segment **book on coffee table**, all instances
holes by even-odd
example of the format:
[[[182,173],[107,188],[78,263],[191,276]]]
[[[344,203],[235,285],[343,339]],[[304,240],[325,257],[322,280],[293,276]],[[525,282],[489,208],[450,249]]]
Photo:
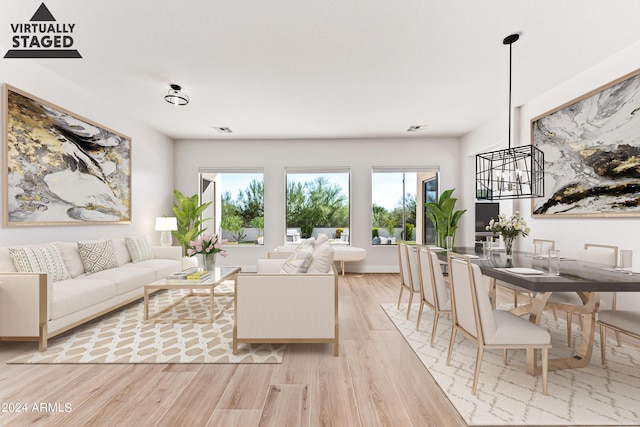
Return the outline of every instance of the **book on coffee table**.
[[[181,284],[200,283],[205,281],[211,277],[210,271],[199,270],[196,268],[192,268],[179,272],[174,273],[166,277],[167,283],[177,284]]]

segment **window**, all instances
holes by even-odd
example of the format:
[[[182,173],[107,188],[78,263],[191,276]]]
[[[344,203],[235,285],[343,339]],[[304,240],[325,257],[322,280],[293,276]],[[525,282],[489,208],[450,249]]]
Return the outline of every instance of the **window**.
[[[303,170],[288,168],[286,176],[287,195],[286,200],[286,232],[285,241],[295,241],[303,238],[316,237],[323,232],[331,239],[349,244],[350,211],[349,206],[349,171],[344,169]]]
[[[394,244],[400,240],[410,243],[435,243],[435,236],[433,230],[433,226],[424,213],[424,202],[437,200],[438,194],[438,176],[437,167],[419,168],[397,168],[375,167],[372,172],[372,245]]]
[[[203,213],[203,227],[211,232],[221,233],[223,239],[240,244],[263,244],[264,222],[264,179],[262,171],[250,170],[201,171],[200,175],[201,183],[201,202],[213,201],[212,205]]]

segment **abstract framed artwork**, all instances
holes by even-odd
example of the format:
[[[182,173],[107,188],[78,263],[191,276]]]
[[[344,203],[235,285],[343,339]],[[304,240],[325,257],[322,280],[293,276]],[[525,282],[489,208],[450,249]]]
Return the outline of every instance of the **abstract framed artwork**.
[[[10,226],[70,225],[93,224],[127,224],[131,222],[131,139],[128,137],[4,83],[3,90],[4,131],[3,136],[3,225]]]
[[[531,120],[531,143],[545,153],[545,197],[532,199],[532,215],[551,217],[609,217],[640,216],[640,70],[636,70],[606,85],[592,91],[557,108]]]

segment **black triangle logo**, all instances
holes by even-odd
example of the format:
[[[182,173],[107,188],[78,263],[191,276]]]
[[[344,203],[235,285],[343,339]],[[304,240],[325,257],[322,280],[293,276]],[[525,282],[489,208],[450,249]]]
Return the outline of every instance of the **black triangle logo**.
[[[56,20],[51,13],[44,3],[43,2],[30,20],[31,21],[56,21]]]

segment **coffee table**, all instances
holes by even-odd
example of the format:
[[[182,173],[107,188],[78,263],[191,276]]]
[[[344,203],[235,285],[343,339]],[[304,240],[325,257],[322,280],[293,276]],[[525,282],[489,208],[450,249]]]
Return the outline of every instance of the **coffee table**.
[[[227,307],[233,303],[233,298],[221,309],[217,317],[214,312],[214,296],[234,296],[234,293],[216,293],[215,288],[227,280],[233,280],[240,271],[240,267],[217,267],[211,271],[211,276],[202,282],[190,283],[172,283],[165,278],[144,286],[144,321],[163,321],[167,322],[180,321],[191,321],[195,323],[212,323]],[[190,297],[209,297],[209,305],[210,315],[208,320],[193,318],[165,318],[159,319],[158,317]],[[178,290],[185,289],[189,290],[188,294],[150,316],[149,313],[149,293],[161,290]],[[195,292],[197,291],[206,291],[204,292]]]

